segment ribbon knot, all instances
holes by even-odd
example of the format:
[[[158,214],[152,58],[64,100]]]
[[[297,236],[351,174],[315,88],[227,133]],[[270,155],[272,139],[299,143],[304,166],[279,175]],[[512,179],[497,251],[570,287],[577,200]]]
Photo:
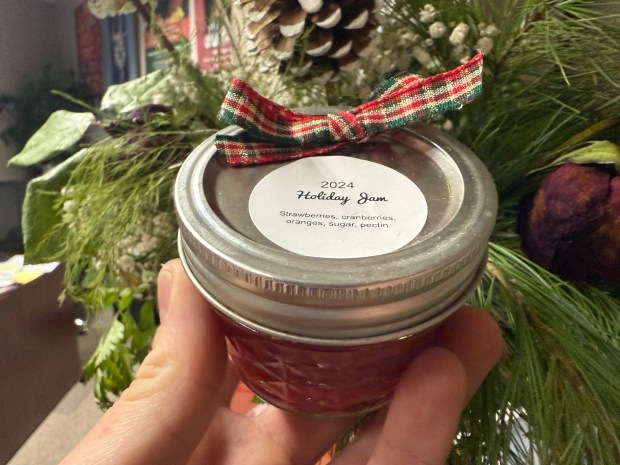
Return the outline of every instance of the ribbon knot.
[[[286,108],[262,96],[242,80],[233,79],[217,118],[228,124],[239,126],[246,130],[237,136],[217,134],[215,144],[219,154],[225,156],[228,163],[234,166],[257,164],[331,153],[345,144],[352,142],[365,142],[375,135],[413,122],[432,118],[447,111],[459,109],[472,100],[481,92],[483,54],[479,53],[468,62],[452,70],[426,78],[410,73],[401,74],[386,80],[373,92],[369,101],[351,110],[321,115],[309,115]]]
[[[348,111],[345,110],[325,115],[327,117],[330,133],[334,142],[337,142],[345,140],[349,141],[364,142],[370,138],[361,122],[356,115]]]

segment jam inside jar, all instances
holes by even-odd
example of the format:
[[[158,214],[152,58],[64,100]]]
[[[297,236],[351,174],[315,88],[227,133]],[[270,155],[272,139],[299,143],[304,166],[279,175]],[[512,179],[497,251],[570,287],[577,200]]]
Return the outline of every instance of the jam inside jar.
[[[260,398],[284,409],[315,416],[349,415],[373,410],[388,402],[403,371],[417,354],[433,344],[438,325],[469,298],[481,278],[486,262],[487,242],[493,229],[498,200],[492,176],[470,150],[442,131],[425,124],[416,124],[374,137],[372,143],[355,145],[340,153],[242,168],[231,167],[217,154],[214,137],[206,140],[189,155],[178,172],[174,193],[179,229],[179,254],[190,280],[215,309],[228,342],[230,357],[246,383]],[[229,135],[239,134],[240,128],[231,127],[222,131]]]
[[[336,416],[361,413],[374,410],[389,401],[403,372],[414,357],[434,343],[436,327],[391,341],[362,345],[348,345],[328,346],[289,341],[264,334],[237,323],[220,314],[220,322],[227,339],[230,359],[246,385],[259,397],[271,404],[287,410],[311,415]]]

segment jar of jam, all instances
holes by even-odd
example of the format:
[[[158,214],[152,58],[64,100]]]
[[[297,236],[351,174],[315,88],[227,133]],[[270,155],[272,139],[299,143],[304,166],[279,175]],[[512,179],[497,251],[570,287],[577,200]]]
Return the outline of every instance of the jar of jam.
[[[175,199],[179,225],[179,252],[190,279],[216,310],[228,343],[230,357],[247,386],[269,403],[291,411],[321,416],[354,414],[375,409],[389,401],[400,376],[415,355],[433,344],[438,324],[464,303],[478,284],[486,262],[487,243],[493,227],[497,208],[497,196],[491,175],[473,153],[452,137],[429,125],[418,123],[373,138],[369,143],[348,146],[339,153],[241,168],[230,167],[216,152],[213,138],[204,141],[187,159],[180,169],[175,187]],[[223,131],[230,135],[241,130],[232,126]]]

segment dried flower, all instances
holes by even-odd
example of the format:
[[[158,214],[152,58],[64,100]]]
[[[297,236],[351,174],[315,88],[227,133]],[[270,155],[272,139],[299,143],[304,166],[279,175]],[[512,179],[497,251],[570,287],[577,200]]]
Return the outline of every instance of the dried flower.
[[[483,25],[483,27],[479,27],[479,30],[480,36],[485,37],[495,37],[499,35],[501,31],[496,25],[492,24],[488,25]]]
[[[530,208],[525,208],[520,223],[520,231],[523,242],[523,248],[531,259],[566,279],[573,281],[583,281],[598,280],[620,282],[620,176],[612,172],[603,165],[587,165],[567,163],[562,165],[546,177],[534,198]]]
[[[429,24],[433,22],[439,15],[439,11],[435,9],[435,7],[431,4],[426,4],[420,12],[419,16],[422,23]]]
[[[446,33],[447,31],[447,27],[444,23],[440,21],[436,21],[429,26],[429,34],[431,38],[435,39],[443,37]]]
[[[420,35],[408,30],[401,34],[396,34],[398,40],[400,45],[407,46],[408,46],[419,43],[420,39]],[[391,43],[393,42],[389,42],[387,43]]]
[[[476,44],[476,48],[480,51],[485,54],[488,54],[492,49],[494,45],[494,42],[492,38],[488,37],[483,37],[479,38]]]
[[[171,219],[169,214],[162,212],[155,214],[152,220],[153,226],[153,235],[166,238],[170,236],[170,234],[174,232],[175,226]]]
[[[77,207],[77,206],[76,202],[72,200],[65,200],[67,201],[63,202],[63,211],[66,213],[71,213],[75,211]]]
[[[459,45],[464,43],[467,36],[469,32],[469,26],[466,24],[461,22],[455,26],[451,33],[449,37],[449,42],[453,45]]]
[[[441,128],[441,129],[447,132],[451,132],[454,127],[454,124],[452,120],[451,119],[447,119],[442,123]]]
[[[460,63],[464,63],[470,58],[471,52],[471,48],[463,44],[458,44],[460,45],[455,46],[452,52],[453,56],[457,59],[458,59]]]
[[[428,67],[432,62],[432,58],[428,51],[423,48],[419,46],[415,46],[412,51],[412,56],[423,66]]]
[[[61,196],[67,199],[69,199],[73,194],[73,188],[65,186],[60,190],[60,192]]]
[[[126,255],[121,256],[118,261],[118,266],[122,271],[127,272],[134,270],[135,264],[135,260],[130,255],[124,254]]]

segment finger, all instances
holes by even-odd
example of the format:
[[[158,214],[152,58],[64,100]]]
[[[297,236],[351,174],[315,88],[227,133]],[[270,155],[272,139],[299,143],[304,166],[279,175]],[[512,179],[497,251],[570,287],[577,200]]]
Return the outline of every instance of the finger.
[[[504,350],[504,343],[501,331],[496,321],[485,311],[479,308],[471,307],[464,307],[447,319],[441,326],[436,340],[436,344],[445,348],[457,355],[463,364],[467,375],[468,384],[467,399],[472,397],[490,370],[498,361]]]
[[[187,279],[179,261],[171,261],[161,273],[159,282],[164,288],[160,295],[164,317],[155,337],[153,348],[138,371],[136,379],[75,449],[63,460],[62,465],[113,463],[117,465],[135,465],[184,464],[208,428],[216,408],[220,405],[222,380],[225,375],[227,362],[225,344],[208,305]],[[169,295],[164,295],[168,287]]]
[[[239,386],[240,378],[237,371],[229,360],[227,364],[225,377],[222,382],[221,393],[221,406],[229,407],[234,396],[238,386]]]
[[[280,463],[313,464],[360,419],[360,415],[332,418],[314,418],[285,411],[269,405],[260,415],[252,419],[259,430],[264,441],[269,442],[275,449],[279,449],[282,459]]]
[[[277,465],[314,465],[318,460],[355,422],[356,418],[314,419],[283,411],[268,404],[258,416],[247,416],[220,407],[209,430],[197,448],[188,465],[216,464],[223,463],[230,464]]]
[[[463,366],[467,380],[466,398],[470,398],[478,387],[490,368],[497,362],[503,351],[503,340],[498,325],[488,313],[480,309],[465,307],[456,312],[442,324],[438,333],[437,343],[457,355]],[[334,462],[334,465],[342,465],[366,463],[375,448],[385,421],[385,411],[381,412],[358,433],[355,441],[340,454]],[[412,435],[410,441],[416,438]],[[396,424],[400,422],[397,417]]]
[[[189,462],[191,465],[225,463],[230,464],[277,465],[313,465],[356,421],[357,417],[326,419],[311,418],[284,411],[268,404],[258,416],[248,416],[236,413],[226,409],[220,409],[211,427]]]
[[[364,420],[364,424],[357,427],[355,431],[347,433],[353,435],[351,442],[338,452],[336,456],[330,463],[330,465],[358,465],[367,463],[375,448],[383,428],[389,407],[389,405],[383,407],[376,412],[369,418]]]
[[[169,278],[170,274],[170,264],[162,266],[162,271],[158,277],[157,293],[158,295],[158,308],[160,320],[162,324],[166,324],[170,299],[172,282]],[[229,405],[239,381],[239,376],[233,365],[229,362],[226,369],[226,374],[223,381],[221,391],[221,404],[226,406]]]
[[[423,465],[443,465],[446,460],[459,424],[460,413],[465,404],[467,396],[467,375],[463,365],[456,355],[444,348],[434,347],[424,352],[413,361],[401,380],[389,409],[383,429],[368,463],[370,465]]]

